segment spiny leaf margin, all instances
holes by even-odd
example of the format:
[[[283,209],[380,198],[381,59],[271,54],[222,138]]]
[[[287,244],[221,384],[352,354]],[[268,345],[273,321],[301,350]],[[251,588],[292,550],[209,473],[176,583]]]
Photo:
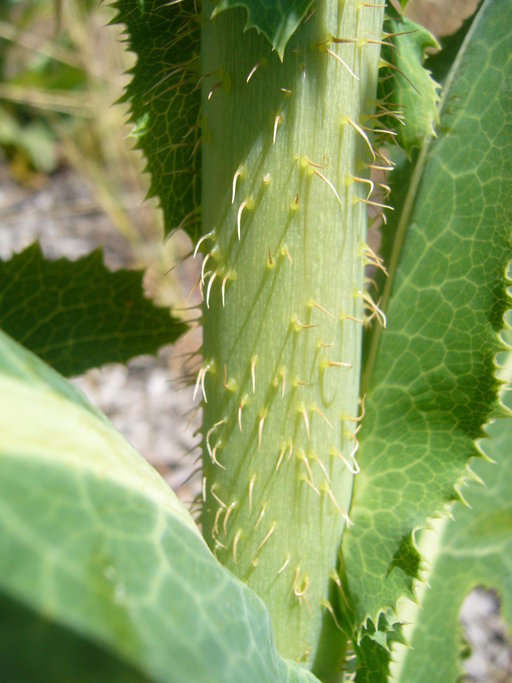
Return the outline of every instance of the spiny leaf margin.
[[[158,198],[164,217],[164,227],[166,235],[179,228],[183,228],[195,242],[200,232],[199,210],[200,202],[200,153],[199,149],[200,129],[199,123],[200,109],[200,20],[196,12],[197,3],[193,0],[170,2],[166,0],[117,0],[111,4],[116,13],[112,23],[124,24],[127,47],[137,56],[136,64],[130,71],[132,78],[121,101],[130,103],[130,121],[134,126],[132,137],[136,140],[136,147],[143,150],[146,161],[145,169],[151,178],[148,196]]]
[[[433,680],[452,681],[461,677],[459,615],[463,601],[470,591],[480,585],[498,591],[510,631],[512,627],[512,536],[510,532],[512,519],[512,417],[500,419],[488,428],[488,437],[482,441],[482,449],[494,462],[479,461],[473,465],[475,474],[483,479],[483,484],[474,483],[464,495],[471,507],[462,507],[456,503],[452,511],[454,519],[442,520],[441,529],[435,529],[433,544],[440,548],[435,560],[427,555],[428,549],[421,543],[420,548],[431,565],[425,577],[428,583],[415,620],[409,648],[394,651],[393,660],[402,660],[395,679],[398,683],[406,683],[414,678],[415,683],[428,683]],[[433,637],[436,643],[436,658],[431,657]],[[409,621],[411,615],[400,613],[400,618]],[[443,619],[438,619],[442,611]]]
[[[286,45],[306,15],[314,0],[220,0],[213,13],[212,17],[224,10],[236,7],[243,7],[247,12],[246,30],[253,28],[264,35],[279,56],[283,61]]]
[[[387,109],[397,111],[394,115],[381,118],[379,128],[385,132],[376,136],[387,143],[388,129],[394,133],[394,138],[410,158],[413,148],[420,149],[428,138],[433,134],[438,123],[439,85],[424,64],[427,48],[439,50],[440,45],[433,35],[425,28],[400,15],[390,4],[386,11],[386,18],[384,24],[384,43],[382,49],[378,96]]]
[[[76,375],[109,362],[125,363],[132,357],[143,354],[154,354],[162,346],[173,342],[186,331],[186,325],[171,317],[167,308],[157,307],[143,295],[143,271],[122,270],[110,271],[104,264],[102,249],[98,249],[74,261],[63,258],[51,260],[44,258],[39,244],[35,243],[6,261],[0,261],[0,279],[3,284],[0,290],[0,328],[65,376]]]
[[[469,458],[480,455],[475,443],[496,407],[498,383],[494,375],[496,354],[504,348],[497,334],[503,324],[503,314],[510,305],[504,273],[512,254],[512,184],[512,130],[510,90],[504,87],[511,75],[508,54],[512,22],[512,7],[501,0],[486,0],[478,13],[450,75],[443,102],[439,140],[433,141],[420,159],[411,186],[415,194],[410,216],[404,215],[408,231],[399,266],[391,271],[393,289],[388,311],[388,329],[383,333],[366,399],[366,414],[360,440],[361,473],[357,476],[351,516],[354,524],[343,538],[344,591],[351,601],[345,616],[353,625],[353,638],[358,641],[362,624],[377,623],[380,614],[394,610],[398,599],[405,594],[412,599],[421,561],[412,534],[460,497],[459,488],[467,475]]]

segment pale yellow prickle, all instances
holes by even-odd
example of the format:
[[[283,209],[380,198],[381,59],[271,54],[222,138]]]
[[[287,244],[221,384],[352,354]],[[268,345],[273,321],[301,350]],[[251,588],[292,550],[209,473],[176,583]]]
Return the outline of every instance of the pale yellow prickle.
[[[383,9],[353,1],[322,0],[286,48],[283,63],[254,30],[244,32],[245,10],[230,10],[209,21],[212,5],[205,4],[203,16],[203,116],[208,135],[203,144],[203,239],[204,363],[197,381],[204,401],[204,534],[216,556],[252,587],[268,605],[281,655],[313,664],[321,631],[339,633],[329,598],[329,581],[349,512],[353,478],[357,470],[357,428],[362,323],[369,303],[364,294],[364,267],[371,255],[365,248],[367,209],[372,187],[367,166],[377,161],[366,122],[373,111]]]

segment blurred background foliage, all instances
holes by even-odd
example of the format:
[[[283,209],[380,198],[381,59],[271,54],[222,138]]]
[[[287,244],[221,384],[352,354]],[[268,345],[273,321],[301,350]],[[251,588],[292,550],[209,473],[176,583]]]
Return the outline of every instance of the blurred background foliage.
[[[124,154],[126,146],[116,133],[123,124],[123,112],[111,107],[113,99],[121,94],[125,79],[118,78],[130,65],[130,56],[124,52],[114,32],[104,28],[111,14],[108,9],[91,0],[4,0],[0,9],[0,108],[2,119],[0,142],[11,165],[12,173],[25,182],[32,172],[48,173],[57,170],[59,164],[72,161],[69,146],[73,145],[88,159],[115,167],[119,154]]]
[[[141,154],[135,152],[125,105],[111,106],[121,97],[129,77],[128,71],[133,64],[133,56],[124,49],[120,27],[109,25],[114,11],[99,0],[0,0],[0,163],[6,164],[9,177],[28,189],[41,190],[49,180],[64,170],[71,170],[86,184],[96,208],[106,215],[126,242],[128,255],[125,266],[149,267],[148,280],[149,294],[162,304],[178,307],[185,304],[186,293],[179,277],[168,270],[191,249],[185,237],[180,236],[163,245],[161,218],[155,202],[144,202],[149,179],[143,174],[144,163]]]

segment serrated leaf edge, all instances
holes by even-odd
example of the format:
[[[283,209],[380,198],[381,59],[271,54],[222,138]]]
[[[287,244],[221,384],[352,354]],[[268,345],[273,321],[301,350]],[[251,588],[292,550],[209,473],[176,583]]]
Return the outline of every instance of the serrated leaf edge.
[[[512,346],[505,342],[502,335],[503,330],[512,328],[506,321],[506,313],[512,311],[512,278],[508,275],[512,270],[512,258],[505,267],[503,275],[504,310],[501,330],[495,331],[496,341],[496,351],[494,355],[494,369],[493,376],[496,392],[494,404],[489,407],[486,421],[481,425],[480,433],[473,441],[473,453],[468,455],[468,460],[461,474],[452,487],[453,497],[442,505],[437,514],[429,517],[420,525],[415,526],[410,533],[410,542],[421,564],[426,560],[420,553],[415,536],[437,519],[450,518],[453,502],[459,502],[466,506],[468,505],[461,493],[461,488],[476,477],[470,467],[474,458],[483,458],[488,461],[493,462],[482,450],[480,441],[489,438],[487,429],[497,417],[505,417],[512,413],[504,404],[500,396],[500,388],[506,382],[498,377],[499,365],[497,361],[497,354],[512,350]],[[382,299],[381,310],[386,311],[393,280],[393,275],[397,268],[410,215],[420,182],[428,151],[434,134],[424,144],[416,164],[404,205],[388,270],[389,274]],[[355,631],[355,641],[359,646],[365,634],[361,632],[371,624],[376,630],[381,616],[395,616],[398,621],[389,624],[399,623],[398,602],[404,598],[418,604],[417,590],[424,582],[418,569],[418,575],[411,578],[412,588],[401,595],[391,604],[383,607],[374,614],[366,613]],[[478,16],[492,0],[483,0],[473,18],[472,24],[467,32],[448,74],[438,106],[438,116],[442,112],[460,63],[464,57],[466,48],[476,29]],[[367,368],[371,366],[370,371],[365,371],[365,377],[370,377],[382,327],[377,327],[371,342],[375,352],[368,354]],[[365,384],[363,377],[363,389]]]
[[[302,14],[298,19],[295,26],[288,37],[279,35],[275,41],[265,30],[261,28],[253,18],[250,7],[242,0],[226,5],[224,0],[221,0],[210,15],[210,20],[212,20],[222,12],[236,7],[240,7],[245,9],[247,14],[246,21],[244,28],[244,32],[251,29],[255,29],[258,34],[262,34],[270,44],[272,48],[283,62],[285,49],[289,41],[304,19],[315,0],[311,0]]]
[[[446,522],[453,519],[452,510],[454,503],[459,503],[465,507],[472,508],[462,494],[462,488],[466,488],[470,481],[485,486],[485,482],[471,469],[471,464],[476,458],[484,460],[490,464],[497,464],[484,452],[481,442],[489,439],[488,428],[496,419],[496,409],[501,413],[497,419],[512,417],[512,411],[503,402],[500,395],[500,389],[508,382],[499,378],[498,374],[501,368],[497,362],[498,354],[512,351],[512,347],[503,340],[500,331],[495,334],[501,348],[498,348],[494,358],[494,377],[497,393],[495,405],[490,409],[488,419],[481,427],[481,434],[473,440],[473,454],[469,456],[463,471],[452,488],[454,497],[446,501],[438,513],[427,518],[423,524],[415,526],[410,533],[410,542],[419,560],[418,574],[411,579],[412,588],[398,597],[394,603],[380,609],[374,614],[366,613],[356,631],[356,642],[359,646],[363,638],[369,636],[362,629],[368,629],[370,625],[376,629],[381,617],[388,617],[390,628],[395,624],[404,624],[399,619],[400,612],[399,603],[404,600],[408,600],[418,607],[421,606],[422,591],[428,587],[429,560],[421,552],[415,537],[424,530],[432,529],[435,522]],[[507,293],[507,312],[512,310],[512,297]],[[512,280],[505,278],[505,288],[512,284]],[[504,324],[503,329],[512,329],[509,325]],[[512,267],[512,259],[506,269]],[[406,646],[410,647],[410,643],[406,642]]]

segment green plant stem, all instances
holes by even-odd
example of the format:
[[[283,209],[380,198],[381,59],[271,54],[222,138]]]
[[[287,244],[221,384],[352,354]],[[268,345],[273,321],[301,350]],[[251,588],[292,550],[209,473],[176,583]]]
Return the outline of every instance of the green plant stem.
[[[328,588],[342,534],[346,525],[356,463],[361,334],[365,305],[363,290],[369,166],[375,159],[368,137],[374,105],[383,9],[351,0],[323,0],[287,46],[283,63],[255,31],[243,32],[245,12],[231,9],[210,21],[211,4],[204,8],[202,56],[203,120],[203,244],[204,364],[198,379],[198,391],[204,391],[204,534],[217,556],[261,596],[269,608],[280,654],[313,663],[328,622],[342,653],[344,636],[337,627]]]

